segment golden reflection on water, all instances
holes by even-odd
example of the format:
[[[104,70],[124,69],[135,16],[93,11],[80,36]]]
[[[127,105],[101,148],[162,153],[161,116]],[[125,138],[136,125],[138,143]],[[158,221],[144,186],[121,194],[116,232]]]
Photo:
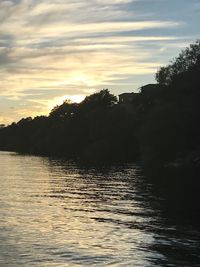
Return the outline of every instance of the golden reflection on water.
[[[137,178],[139,174],[137,166],[132,165],[120,168],[103,169],[99,171],[95,169],[84,169],[65,161],[29,156],[22,156],[12,153],[0,152],[0,181],[1,185],[0,200],[0,266],[131,266],[148,266],[157,260],[161,261],[164,258],[162,254],[153,252],[150,248],[155,242],[155,231],[148,231],[158,220],[156,213],[142,195],[140,190],[141,184]],[[143,193],[148,194],[148,187]]]

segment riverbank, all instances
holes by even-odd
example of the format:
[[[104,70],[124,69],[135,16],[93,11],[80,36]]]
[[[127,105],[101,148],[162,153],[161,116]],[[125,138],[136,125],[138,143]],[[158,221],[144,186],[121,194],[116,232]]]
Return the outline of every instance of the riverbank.
[[[188,194],[184,190],[190,187],[189,199],[193,190],[200,190],[198,176],[198,171],[200,167],[200,91],[199,87],[200,83],[200,42],[197,42],[184,51],[169,65],[160,69],[156,75],[158,84],[152,84],[141,87],[139,93],[124,93],[118,98],[105,89],[86,97],[81,103],[72,103],[67,100],[61,105],[54,108],[48,116],[41,116],[24,118],[17,122],[0,129],[0,149],[38,155],[58,156],[70,159],[88,162],[131,162],[140,161],[148,172],[162,173],[159,179],[154,178],[155,183],[163,184],[163,188],[181,188],[183,196]],[[184,179],[177,173],[183,173],[188,170]],[[177,179],[171,178],[177,175]]]

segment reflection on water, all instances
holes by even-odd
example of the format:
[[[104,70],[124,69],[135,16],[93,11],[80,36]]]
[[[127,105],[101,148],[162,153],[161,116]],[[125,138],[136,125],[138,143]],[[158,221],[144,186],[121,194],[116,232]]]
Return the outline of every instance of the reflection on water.
[[[85,169],[68,162],[39,157],[23,156],[12,153],[0,152],[0,159],[0,266],[141,266],[199,266],[200,262],[199,243],[200,232],[189,225],[181,225],[165,219],[161,212],[159,201],[151,192],[151,186],[144,183],[139,166],[130,165],[99,169]]]

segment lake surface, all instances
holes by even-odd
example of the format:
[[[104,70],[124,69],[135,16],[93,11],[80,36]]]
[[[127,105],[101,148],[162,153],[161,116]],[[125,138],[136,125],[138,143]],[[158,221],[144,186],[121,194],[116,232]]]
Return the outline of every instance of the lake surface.
[[[144,181],[140,167],[133,164],[122,166],[106,168],[85,168],[63,160],[30,156],[25,156],[7,152],[0,152],[0,266],[43,266],[148,266],[200,266],[200,231],[189,223],[185,223],[167,218],[162,211],[162,200],[152,195],[152,186]]]

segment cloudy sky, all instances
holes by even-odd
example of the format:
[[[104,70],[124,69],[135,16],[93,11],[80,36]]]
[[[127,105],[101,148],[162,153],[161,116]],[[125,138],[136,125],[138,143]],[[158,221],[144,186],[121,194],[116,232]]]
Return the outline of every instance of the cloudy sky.
[[[199,29],[200,21],[200,0],[0,0],[0,123],[8,123],[19,120],[21,117],[34,116],[41,114],[48,114],[52,107],[63,102],[67,98],[77,101],[83,99],[83,97],[103,88],[107,88],[116,95],[122,92],[130,92],[145,84],[154,82],[154,74],[161,65],[167,64],[169,60],[177,55],[179,51],[200,37]]]

